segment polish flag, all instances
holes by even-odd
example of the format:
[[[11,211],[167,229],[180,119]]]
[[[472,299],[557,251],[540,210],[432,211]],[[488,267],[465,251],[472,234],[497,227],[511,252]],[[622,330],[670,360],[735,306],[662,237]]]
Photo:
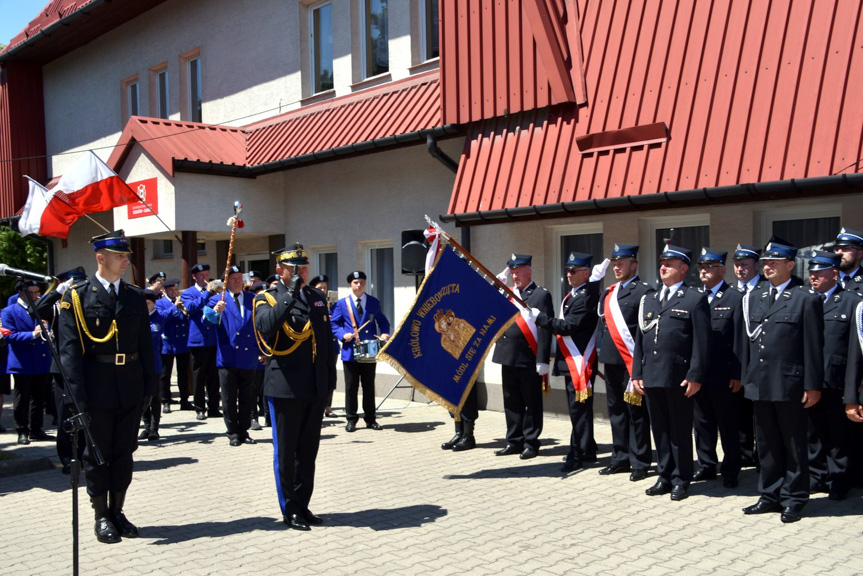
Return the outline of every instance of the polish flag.
[[[33,234],[63,238],[67,238],[71,225],[84,214],[106,211],[115,207],[132,203],[140,200],[136,193],[113,171],[90,150],[70,171],[64,173],[53,189],[48,190],[28,177],[30,182],[28,198],[19,223],[19,230],[22,235]]]

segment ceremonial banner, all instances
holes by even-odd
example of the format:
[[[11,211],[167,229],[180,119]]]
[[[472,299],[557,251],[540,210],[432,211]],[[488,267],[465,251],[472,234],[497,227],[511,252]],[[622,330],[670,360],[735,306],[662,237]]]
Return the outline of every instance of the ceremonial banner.
[[[433,268],[423,281],[414,304],[388,342],[378,354],[378,358],[393,366],[416,389],[454,413],[459,413],[492,345],[512,323],[519,313],[517,308],[464,261],[457,256],[448,245],[441,249]]]

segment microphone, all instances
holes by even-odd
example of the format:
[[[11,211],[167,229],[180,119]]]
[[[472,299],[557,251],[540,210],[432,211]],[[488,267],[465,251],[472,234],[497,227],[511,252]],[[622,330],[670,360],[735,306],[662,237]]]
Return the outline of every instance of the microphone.
[[[28,280],[32,280],[43,283],[50,283],[53,281],[53,277],[37,273],[19,269],[8,266],[5,264],[0,264],[0,275],[16,277]]]

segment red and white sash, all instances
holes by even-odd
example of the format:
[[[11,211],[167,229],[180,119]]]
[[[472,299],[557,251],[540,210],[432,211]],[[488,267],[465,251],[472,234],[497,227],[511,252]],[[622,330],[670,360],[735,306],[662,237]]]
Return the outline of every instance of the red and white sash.
[[[528,343],[535,357],[538,359],[538,340],[537,327],[534,320],[527,319],[520,313],[516,318],[516,322],[524,337]],[[544,393],[550,393],[550,387],[548,374],[541,376],[543,386]],[[510,297],[510,301],[514,303],[520,310],[524,309]]]
[[[559,352],[563,357],[569,369],[577,401],[584,403],[592,394],[591,378],[596,354],[596,345],[598,330],[595,330],[590,339],[584,352],[580,351],[571,336],[556,335]],[[564,309],[566,301],[571,297],[571,293],[562,302],[559,314],[559,319],[564,319]]]
[[[630,404],[641,405],[641,397],[635,390],[631,380],[634,345],[634,339],[624,319],[618,300],[618,294],[622,283],[618,282],[606,292],[604,306],[606,324],[613,341],[625,364],[630,377],[623,399]]]

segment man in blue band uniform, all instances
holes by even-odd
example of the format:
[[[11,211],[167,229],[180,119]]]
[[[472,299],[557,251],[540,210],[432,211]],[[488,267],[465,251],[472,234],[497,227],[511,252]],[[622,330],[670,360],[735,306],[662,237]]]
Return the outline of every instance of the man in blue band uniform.
[[[258,360],[258,350],[255,340],[252,313],[255,295],[243,289],[243,274],[239,267],[230,265],[224,293],[212,296],[205,308],[205,318],[217,327],[217,360],[225,425],[231,446],[257,443],[249,435],[254,394],[254,381]]]
[[[189,389],[189,362],[190,358],[188,345],[189,325],[189,319],[179,294],[179,279],[171,278],[162,282],[164,294],[156,303],[157,308],[163,312],[167,318],[162,337],[161,348],[157,353],[161,352],[162,368],[160,379],[162,406],[162,413],[170,413],[171,395],[171,380],[175,361],[177,369],[177,383],[179,394],[181,410],[191,410],[194,406],[188,401]]]
[[[855,431],[845,416],[843,397],[850,337],[856,335],[853,329],[855,309],[862,300],[857,292],[842,289],[838,281],[838,273],[841,255],[818,250],[810,252],[809,269],[809,280],[813,290],[821,297],[824,314],[824,371],[824,383],[821,400],[807,411],[809,418],[809,449],[810,493],[828,491],[831,500],[845,500],[850,489],[849,466],[852,439]]]
[[[861,264],[863,260],[863,232],[842,227],[834,243],[834,251],[841,256],[839,271],[839,282],[843,288],[858,291],[863,291],[863,268]]]
[[[381,341],[389,340],[390,325],[383,312],[379,300],[365,293],[366,275],[361,271],[355,271],[348,275],[347,280],[352,292],[351,296],[338,301],[332,312],[332,325],[336,339],[342,343],[341,357],[345,376],[345,405],[347,420],[346,430],[354,433],[358,419],[358,392],[361,384],[363,399],[363,417],[367,427],[376,430],[381,430],[382,426],[376,422],[375,407],[375,382],[376,362],[358,362],[355,351],[355,343],[376,339],[379,331]]]
[[[263,393],[268,400],[273,430],[274,457],[277,492],[284,521],[291,529],[304,531],[324,521],[308,509],[314,486],[315,462],[319,447],[323,412],[329,393],[336,386],[336,360],[332,342],[333,337],[326,297],[321,291],[303,285],[308,273],[308,259],[301,244],[276,252],[276,272],[280,279],[277,285],[257,295],[254,301],[254,324],[261,351],[268,358],[264,376]]]
[[[581,369],[590,371],[590,386],[595,378],[595,359],[588,349],[589,344],[595,333],[598,319],[597,308],[601,280],[609,261],[599,266],[595,276],[591,275],[592,255],[578,252],[571,252],[563,266],[570,289],[565,295],[560,312],[556,318],[535,308],[531,311],[537,325],[560,337],[569,337],[584,359]],[[562,351],[559,339],[552,374],[565,376],[565,385],[572,428],[569,450],[564,460],[562,471],[568,473],[580,469],[584,462],[596,461],[597,448],[594,436],[594,421],[592,388],[582,392],[575,391],[574,382],[580,375],[573,373]]]
[[[743,312],[748,345],[743,350],[743,383],[746,397],[755,402],[757,448],[761,465],[759,483],[760,498],[757,503],[743,509],[745,514],[780,512],[783,524],[801,519],[801,512],[809,498],[809,475],[807,449],[807,409],[819,401],[824,378],[824,322],[821,298],[806,288],[792,286],[797,248],[772,241],[764,248],[761,258],[767,283],[746,295],[743,302]]]
[[[204,320],[203,314],[204,308],[215,291],[211,290],[210,269],[209,264],[197,264],[190,270],[194,284],[182,292],[181,301],[189,316],[189,330],[188,345],[191,357],[194,394],[194,404],[198,420],[204,420],[208,417],[222,417],[219,408],[220,393],[218,373],[216,363],[216,326]]]
[[[650,424],[646,403],[634,404],[625,400],[631,375],[622,354],[632,355],[622,337],[619,341],[621,348],[619,348],[609,326],[608,317],[613,312],[606,307],[607,298],[612,298],[615,285],[611,285],[599,300],[599,314],[602,333],[598,359],[604,366],[608,411],[612,434],[612,452],[610,464],[598,471],[603,476],[631,471],[630,481],[639,481],[645,478],[652,459],[651,453]],[[651,294],[655,290],[649,284],[641,281],[637,273],[639,245],[616,242],[610,260],[615,279],[620,285],[616,297],[618,306],[629,334],[633,341],[637,330],[639,305],[643,296]]]
[[[84,466],[87,488],[96,516],[95,532],[99,542],[118,543],[122,537],[138,537],[138,529],[124,516],[123,509],[127,489],[132,480],[133,454],[137,447],[137,429],[143,406],[149,403],[156,387],[155,362],[147,308],[142,290],[123,281],[121,276],[129,266],[130,248],[122,230],[94,237],[91,241],[96,252],[97,271],[94,276],[66,291],[61,302],[60,323],[60,355],[70,392],[87,415],[94,442],[101,451],[105,464],[98,466],[90,447],[84,451]]]
[[[492,359],[494,363],[501,364],[503,397],[507,430],[506,434],[507,446],[494,453],[500,456],[519,454],[521,459],[536,458],[540,445],[539,437],[543,426],[543,376],[548,375],[551,344],[551,335],[548,330],[537,327],[536,340],[532,345],[518,323],[513,323],[496,343]],[[528,308],[535,308],[549,316],[554,316],[552,300],[549,292],[532,281],[532,255],[512,254],[506,265],[513,277],[513,293],[523,301]]]
[[[150,330],[154,352],[155,367],[154,372],[158,376],[162,370],[162,364],[160,350],[162,337],[167,317],[164,311],[160,310],[156,305],[161,296],[160,292],[148,288],[143,291],[148,309]],[[142,418],[143,427],[138,437],[139,440],[147,440],[153,442],[160,440],[159,429],[161,414],[160,409],[161,399],[158,386],[156,386],[156,393],[152,396],[150,404],[144,407]],[[161,287],[157,281],[156,286]],[[151,280],[151,285],[155,284]]]
[[[698,258],[698,272],[709,302],[712,329],[709,366],[702,390],[695,396],[694,419],[695,439],[698,467],[693,477],[695,481],[709,480],[717,478],[717,471],[721,472],[724,488],[738,487],[738,477],[741,466],[739,424],[740,409],[739,404],[742,395],[740,349],[743,344],[743,334],[741,305],[743,293],[725,282],[727,252],[709,248],[703,248]],[[720,438],[724,455],[720,467],[715,446]]]
[[[668,244],[660,255],[660,276],[663,286],[659,292],[643,297],[633,357],[633,383],[637,391],[645,394],[656,447],[658,479],[655,485],[645,491],[649,497],[671,493],[671,500],[678,501],[688,497],[688,487],[693,476],[692,437],[694,401],[693,396],[698,393],[707,376],[710,351],[710,314],[706,295],[683,283],[691,261],[691,252],[687,249]]]

